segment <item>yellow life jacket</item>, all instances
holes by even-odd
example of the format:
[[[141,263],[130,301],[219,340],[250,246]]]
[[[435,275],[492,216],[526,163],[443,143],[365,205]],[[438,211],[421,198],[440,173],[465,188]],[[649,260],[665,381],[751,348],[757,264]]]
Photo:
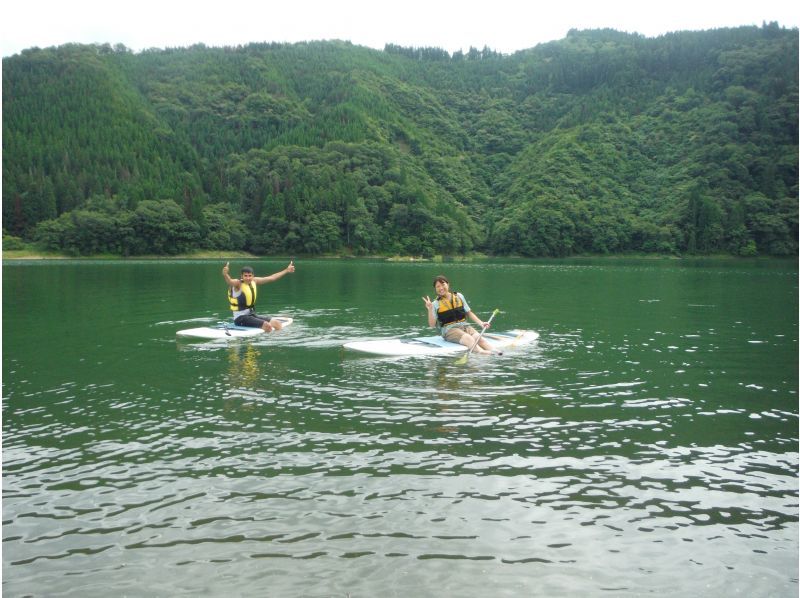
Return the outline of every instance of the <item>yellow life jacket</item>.
[[[466,312],[464,308],[463,303],[456,292],[451,292],[449,298],[439,298],[438,302],[437,318],[440,326],[444,326],[450,324],[466,320]]]
[[[227,295],[231,311],[242,311],[248,309],[253,309],[255,305],[257,294],[257,286],[252,283],[247,283],[241,282],[239,289],[242,292],[237,296],[233,296],[233,287],[229,287]]]

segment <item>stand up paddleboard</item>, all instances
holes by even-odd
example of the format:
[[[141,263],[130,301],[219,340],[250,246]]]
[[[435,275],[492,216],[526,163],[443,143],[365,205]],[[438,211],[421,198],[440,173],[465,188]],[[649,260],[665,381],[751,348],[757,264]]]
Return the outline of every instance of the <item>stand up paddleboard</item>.
[[[183,338],[192,338],[208,340],[222,339],[226,340],[256,337],[266,334],[261,328],[245,327],[237,326],[233,324],[221,323],[214,326],[180,330],[176,332],[177,336]],[[293,322],[293,318],[282,316],[275,316],[273,319],[279,320],[284,328],[288,326]]]
[[[394,339],[367,341],[356,341],[343,344],[344,348],[355,351],[384,356],[430,356],[459,354],[469,349],[463,345],[446,341],[440,336],[432,336],[403,339]],[[525,330],[511,330],[507,332],[485,332],[483,338],[489,342],[493,349],[502,350],[533,343],[539,338],[539,334],[533,331]]]

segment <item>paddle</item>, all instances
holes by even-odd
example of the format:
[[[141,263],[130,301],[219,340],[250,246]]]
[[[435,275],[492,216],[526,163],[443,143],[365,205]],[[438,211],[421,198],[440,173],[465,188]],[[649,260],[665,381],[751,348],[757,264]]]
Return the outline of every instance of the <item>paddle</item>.
[[[488,327],[488,325],[482,329],[476,342],[475,342],[467,353],[455,362],[459,365],[467,363],[468,359],[470,355],[473,351],[480,341],[485,331]],[[500,309],[495,309],[492,313],[486,324],[491,324],[494,317],[499,313]]]

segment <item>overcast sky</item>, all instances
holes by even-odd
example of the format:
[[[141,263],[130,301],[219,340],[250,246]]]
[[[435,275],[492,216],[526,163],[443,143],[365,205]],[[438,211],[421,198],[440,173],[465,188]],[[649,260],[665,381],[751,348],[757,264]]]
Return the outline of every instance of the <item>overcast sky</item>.
[[[4,57],[34,46],[43,48],[72,42],[122,44],[135,51],[150,48],[182,47],[201,42],[209,46],[233,46],[256,42],[289,42],[338,39],[381,50],[386,43],[418,47],[439,47],[450,52],[487,47],[506,54],[564,37],[569,29],[610,28],[651,37],[678,30],[699,30],[776,21],[786,28],[798,28],[798,3],[794,0],[672,0],[652,2],[645,0],[457,0],[214,0],[140,0],[134,3],[118,3],[111,0],[10,0],[1,11],[0,48]]]

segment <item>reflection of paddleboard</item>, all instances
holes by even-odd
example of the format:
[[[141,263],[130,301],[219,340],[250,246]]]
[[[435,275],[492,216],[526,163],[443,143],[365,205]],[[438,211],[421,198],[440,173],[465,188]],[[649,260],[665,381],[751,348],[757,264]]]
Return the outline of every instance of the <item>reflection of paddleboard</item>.
[[[440,336],[431,336],[406,339],[395,339],[346,342],[343,346],[348,349],[376,355],[393,356],[403,356],[420,355],[425,356],[458,354],[468,349],[463,345],[447,342]],[[483,336],[495,349],[507,349],[535,342],[539,336],[537,332],[526,330],[512,330],[507,332],[485,332]]]
[[[203,327],[181,330],[176,332],[177,337],[204,339],[210,340],[217,339],[229,339],[255,337],[266,334],[261,328],[245,327],[237,326],[233,324],[222,323],[209,327]],[[293,318],[282,316],[276,316],[272,319],[278,319],[282,324],[284,328],[288,326],[293,322]]]

